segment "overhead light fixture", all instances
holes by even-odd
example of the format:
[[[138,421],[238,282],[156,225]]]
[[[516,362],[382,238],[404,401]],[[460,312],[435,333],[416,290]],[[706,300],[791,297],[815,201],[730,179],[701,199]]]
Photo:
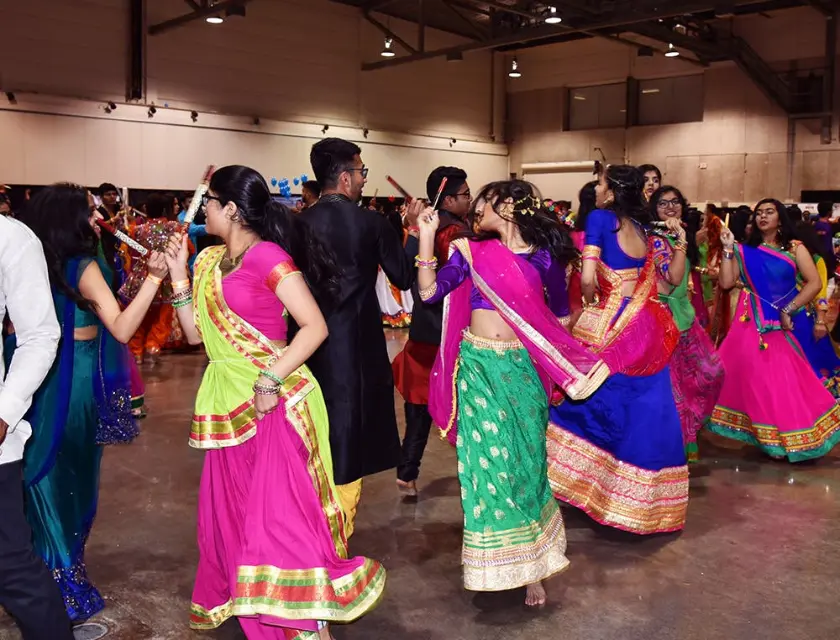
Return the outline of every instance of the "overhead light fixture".
[[[646,89],[642,90],[642,94],[656,94],[660,93],[660,89],[658,88],[653,88],[649,89]]]
[[[220,15],[213,15],[209,16],[205,19],[208,24],[218,25],[224,23],[224,18]]]
[[[669,43],[668,50],[664,53],[665,57],[672,58],[680,56],[680,52],[674,47],[673,43]]]
[[[450,148],[452,148],[458,142],[457,139],[452,138],[449,143]]]
[[[547,17],[545,19],[545,23],[550,24],[558,24],[562,22],[562,18],[558,15],[556,6],[549,6],[548,11]]]
[[[114,102],[110,101],[106,103],[106,104],[103,108],[106,114],[111,114],[117,107],[117,106]]]
[[[117,105],[113,101],[109,101],[108,103],[108,107],[112,110],[113,110],[117,109]]]
[[[193,123],[197,122],[199,115],[197,111],[192,111],[191,114],[191,119]]]
[[[322,134],[326,134],[330,127],[328,124],[324,124],[326,125],[323,125],[322,130],[321,129]]]
[[[364,128],[363,131],[363,136],[366,140],[369,136],[369,134],[370,132],[368,128]]]
[[[572,96],[574,100],[585,101],[586,99],[586,97],[580,94],[576,94]]]
[[[516,57],[514,57],[511,64],[511,69],[508,75],[511,78],[520,78],[522,75],[518,68],[518,61]]]
[[[156,107],[154,105],[150,106],[147,112],[147,116],[149,119],[153,118],[157,111]]]
[[[393,41],[391,37],[386,37],[384,43],[384,48],[380,55],[388,58],[396,56],[396,54],[392,48]]]

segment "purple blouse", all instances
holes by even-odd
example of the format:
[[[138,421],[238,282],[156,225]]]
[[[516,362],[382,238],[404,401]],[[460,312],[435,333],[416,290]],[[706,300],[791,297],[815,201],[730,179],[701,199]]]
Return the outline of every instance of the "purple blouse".
[[[547,249],[540,249],[532,254],[516,254],[519,258],[527,261],[538,271],[546,296],[546,303],[554,315],[558,317],[570,316],[570,310],[564,264],[555,263]],[[470,266],[457,248],[443,267],[438,270],[435,291],[425,302],[431,304],[440,301],[470,276]],[[471,310],[495,310],[491,303],[487,301],[477,288],[473,285],[470,296]]]

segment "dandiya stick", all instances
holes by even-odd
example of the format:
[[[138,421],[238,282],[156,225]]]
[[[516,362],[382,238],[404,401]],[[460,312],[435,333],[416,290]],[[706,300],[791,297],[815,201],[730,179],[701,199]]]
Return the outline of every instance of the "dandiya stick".
[[[438,191],[433,206],[432,204],[432,209],[437,209],[438,204],[440,200],[448,179],[445,176],[442,180]]]
[[[390,176],[386,176],[387,181],[407,200],[413,200],[412,196],[395,180]]]
[[[150,252],[147,248],[123,232],[115,228],[103,220],[97,219],[96,222],[99,226],[135,251],[141,256],[145,256]]]
[[[730,213],[728,212],[727,211],[726,216],[724,222],[724,227],[729,228]]]
[[[209,165],[206,170],[202,181],[195,190],[189,209],[187,210],[183,224],[184,228],[188,228],[195,218],[202,201],[203,197],[209,189],[209,183],[215,168],[213,165]]]

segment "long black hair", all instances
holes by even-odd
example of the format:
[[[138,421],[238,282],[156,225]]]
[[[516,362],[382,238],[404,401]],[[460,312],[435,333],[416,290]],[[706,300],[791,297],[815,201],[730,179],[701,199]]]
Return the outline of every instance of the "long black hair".
[[[524,241],[534,247],[534,251],[541,248],[547,249],[555,261],[563,263],[572,261],[578,257],[578,253],[565,226],[560,224],[554,214],[546,208],[539,192],[533,184],[522,180],[495,181],[482,188],[475,200],[468,217],[469,230],[460,235],[478,241],[500,238],[497,233],[478,230],[482,214],[481,209],[486,202],[492,203],[493,208],[499,216],[516,224]],[[510,210],[510,204],[506,200],[511,200],[513,204]]]
[[[613,201],[604,207],[614,212],[619,219],[630,218],[642,224],[648,224],[651,220],[648,208],[643,198],[644,178],[643,174],[638,168],[628,165],[611,165],[602,172],[607,184],[614,195]]]
[[[829,251],[825,243],[811,223],[799,220],[801,221],[795,223],[797,238],[806,248],[813,257],[820,256],[825,262],[828,275],[831,278],[836,266],[836,259],[833,253]]]
[[[310,230],[308,226],[286,206],[272,199],[268,185],[263,177],[252,168],[239,165],[230,165],[219,169],[213,173],[209,187],[218,197],[222,207],[230,202],[235,203],[240,222],[259,236],[262,240],[275,243],[288,253],[303,274],[317,301],[326,306],[338,287],[338,271],[333,255]]]
[[[575,231],[585,231],[586,227],[586,221],[589,213],[597,208],[595,188],[599,182],[595,180],[586,183],[581,189],[579,193],[579,205],[577,214],[575,218]]]
[[[97,257],[98,238],[91,225],[91,211],[87,190],[83,187],[66,183],[58,183],[40,190],[27,204],[20,217],[21,221],[29,227],[41,241],[46,259],[51,286],[72,300],[81,310],[94,311],[95,303],[83,297],[76,289],[77,283],[68,282],[65,276],[66,263],[73,258]]]
[[[659,220],[658,211],[658,203],[666,193],[674,193],[681,205],[681,220],[686,226],[686,239],[688,246],[687,256],[691,265],[699,266],[699,250],[697,244],[695,235],[699,228],[699,215],[696,224],[691,224],[690,217],[689,203],[680,190],[674,186],[666,185],[657,189],[651,197],[649,204],[650,214],[654,221]]]
[[[797,239],[797,233],[795,224],[790,218],[785,205],[773,198],[765,198],[758,202],[753,209],[753,225],[745,244],[756,247],[763,243],[763,237],[762,233],[758,227],[756,219],[758,209],[765,204],[773,204],[779,216],[778,241],[781,247],[788,248],[791,241]]]

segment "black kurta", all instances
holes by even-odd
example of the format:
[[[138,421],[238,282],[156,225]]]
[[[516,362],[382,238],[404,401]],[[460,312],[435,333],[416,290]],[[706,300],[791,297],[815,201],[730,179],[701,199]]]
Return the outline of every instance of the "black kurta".
[[[341,272],[339,292],[330,308],[324,310],[330,336],[308,362],[323,391],[330,420],[330,439],[336,485],[348,484],[368,475],[396,467],[400,458],[400,444],[395,411],[393,380],[375,287],[380,265],[391,282],[401,290],[409,290],[414,280],[413,266],[404,252],[401,239],[386,219],[376,212],[360,208],[348,200],[327,196],[314,206],[302,212],[301,217],[334,252]]]

